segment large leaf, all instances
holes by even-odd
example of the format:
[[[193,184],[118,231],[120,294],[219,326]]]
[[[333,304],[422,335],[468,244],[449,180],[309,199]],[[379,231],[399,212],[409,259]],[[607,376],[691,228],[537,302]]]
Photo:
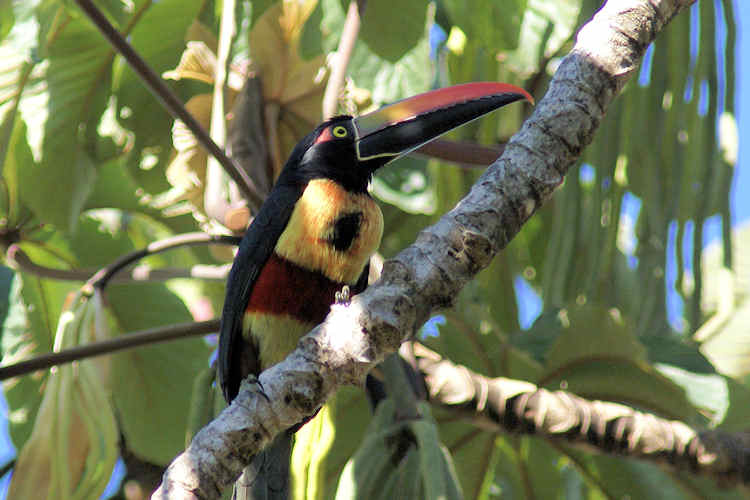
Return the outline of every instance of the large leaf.
[[[748,335],[747,325],[750,320],[750,300],[744,300],[735,310],[722,329],[701,345],[701,351],[720,372],[745,381],[747,385],[750,381],[750,339]]]
[[[419,419],[399,419],[393,400],[385,398],[378,406],[365,438],[342,472],[336,492],[336,498],[393,498],[395,494],[400,498],[453,499],[461,497],[450,455],[438,439],[435,424],[428,406],[423,403],[418,405]]]
[[[495,52],[515,48],[517,44],[523,16],[526,8],[527,0],[514,0],[497,3],[490,0],[448,0],[444,2],[452,22],[463,30],[468,38],[479,40],[491,51]]]
[[[136,146],[129,165],[134,178],[148,193],[162,192],[169,187],[164,178],[165,163],[171,148],[171,118],[139,78],[119,57],[114,72],[114,86],[118,107],[118,118],[124,126],[135,133]],[[144,2],[134,14],[135,23],[128,34],[130,42],[138,53],[156,73],[160,74],[176,66],[184,47],[186,34],[201,6],[201,2],[185,2],[177,0],[168,0],[156,2]]]
[[[66,298],[73,289],[72,285],[42,281],[30,275],[16,275],[10,295],[10,307],[3,326],[2,345],[2,361],[4,365],[15,363],[52,350],[52,346],[56,324]],[[2,384],[9,408],[8,418],[10,435],[15,445],[20,448],[29,437],[41,401],[42,387],[48,376],[47,371],[39,371],[28,375],[7,380]]]
[[[337,392],[333,399],[326,403],[333,415],[334,429],[333,441],[325,457],[316,456],[315,458],[318,462],[322,462],[325,474],[324,491],[323,498],[331,498],[336,490],[339,476],[345,465],[362,441],[366,433],[368,423],[373,416],[363,388],[345,387]]]
[[[418,0],[407,2],[403,2],[396,0],[388,0],[369,3],[367,4],[361,21],[362,25],[360,33],[361,38],[375,54],[389,62],[396,62],[414,47],[423,36],[428,2],[424,0]],[[342,2],[343,6],[350,2]]]
[[[697,337],[701,341],[700,352],[709,359],[717,371],[735,378],[747,386],[750,382],[750,344],[747,333],[747,322],[750,315],[750,288],[743,275],[750,257],[746,241],[750,238],[750,227],[745,225],[735,229],[732,233],[733,259],[733,269],[726,269],[725,251],[717,244],[711,245],[703,254],[703,276],[705,284],[702,308],[708,316],[708,320],[698,332]]]
[[[22,199],[44,220],[51,222],[63,229],[73,228],[91,190],[96,177],[96,169],[89,149],[99,118],[105,107],[109,88],[109,78],[112,53],[95,28],[85,19],[71,17],[57,27],[46,48],[45,90],[33,99],[25,99],[21,105],[22,114],[27,123],[37,134],[40,161],[29,163],[18,173]],[[64,19],[69,15],[62,6],[55,14]]]
[[[193,338],[173,343],[160,344],[118,353],[112,357],[111,391],[119,417],[119,422],[129,450],[150,462],[166,464],[184,445],[193,380],[207,365],[211,349],[202,339]],[[103,266],[123,254],[170,234],[166,228],[143,216],[131,217],[113,210],[95,212],[83,222],[72,243],[76,256],[87,266]],[[112,335],[188,321],[192,319],[184,300],[163,284],[134,284],[130,285],[112,285],[107,288],[106,296],[116,330]],[[151,265],[190,265],[196,262],[188,250],[178,250],[150,257],[148,261]]]
[[[698,423],[702,420],[698,413],[692,406],[681,389],[647,364],[645,348],[638,342],[632,332],[632,327],[615,311],[610,311],[590,306],[563,309],[562,330],[547,357],[546,372],[538,383],[548,388],[562,388],[587,398],[623,402],[669,417]]]
[[[112,390],[114,401],[121,419],[120,423],[127,447],[141,458],[157,464],[167,464],[184,446],[193,380],[198,373],[207,366],[209,356],[212,348],[199,337],[170,343],[159,344],[120,353],[112,357]],[[191,317],[185,305],[162,285],[131,285],[113,287],[108,293],[114,315],[121,330],[126,332],[189,321]],[[135,310],[141,311],[136,316],[131,312]]]
[[[667,499],[682,500],[686,498],[686,491],[691,492],[697,498],[706,498],[726,500],[744,498],[740,491],[723,489],[704,479],[696,479],[696,475],[686,473],[672,474],[653,464],[626,458],[619,458],[603,455],[587,455],[579,451],[564,448],[592,490],[598,492],[597,496],[592,495],[588,498],[610,498]]]
[[[575,29],[581,6],[581,0],[528,0],[527,7],[524,12],[520,30],[518,47],[509,53],[508,64],[521,74],[526,74],[545,68],[538,68],[542,58],[553,56],[562,47],[563,43],[570,39]]]
[[[107,378],[105,365],[101,360],[83,360],[74,365],[66,364],[50,374],[44,389],[43,398],[34,423],[32,434],[19,453],[9,489],[9,496],[16,498],[48,497],[77,498],[98,497],[105,489],[118,454],[118,434],[114,415],[102,380]],[[60,350],[91,342],[96,336],[96,309],[102,305],[100,296],[88,297],[76,294],[60,317],[55,336],[55,349]]]

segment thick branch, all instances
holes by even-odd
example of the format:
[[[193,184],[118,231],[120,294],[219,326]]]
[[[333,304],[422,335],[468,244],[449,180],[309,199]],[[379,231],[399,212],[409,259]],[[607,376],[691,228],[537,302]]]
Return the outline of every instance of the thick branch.
[[[460,289],[502,249],[562,181],[565,174],[591,140],[607,108],[636,68],[648,44],[672,17],[693,0],[620,0],[607,3],[581,31],[572,52],[563,59],[548,91],[522,129],[509,142],[502,157],[487,170],[460,204],[433,226],[423,231],[414,244],[386,263],[380,281],[345,305],[335,305],[324,323],[302,339],[295,351],[284,361],[259,375],[259,384],[244,383],[237,398],[220,416],[197,434],[189,447],[167,468],[162,485],[153,498],[218,498],[222,490],[236,479],[249,460],[279,432],[313,414],[340,385],[362,383],[367,372],[411,337],[434,311],[451,306]]]
[[[470,420],[479,427],[495,432],[502,431],[534,435],[569,443],[589,450],[593,448],[602,453],[621,455],[658,462],[670,466],[711,476],[721,484],[741,483],[750,484],[750,433],[729,434],[717,431],[698,431],[679,421],[669,420],[637,411],[625,405],[600,401],[590,401],[564,391],[547,391],[527,382],[501,378],[488,378],[443,358],[437,353],[415,342],[414,351],[417,367],[424,377],[431,401]]]

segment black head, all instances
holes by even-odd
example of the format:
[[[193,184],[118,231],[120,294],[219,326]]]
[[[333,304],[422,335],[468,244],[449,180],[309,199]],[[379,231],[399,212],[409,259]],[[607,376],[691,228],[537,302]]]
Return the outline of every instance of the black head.
[[[491,82],[458,85],[425,93],[400,101],[359,117],[339,116],[325,122],[319,126],[296,146],[278,181],[303,185],[315,178],[328,178],[334,180],[350,191],[365,192],[374,172],[382,166],[432,140],[442,134],[504,105],[522,99],[533,100],[527,92],[515,86]]]
[[[306,181],[318,178],[328,178],[340,184],[347,190],[357,192],[365,192],[375,170],[386,163],[386,161],[359,160],[357,153],[357,132],[352,116],[336,116],[319,126],[304,140],[308,145],[301,157],[296,168],[298,174]]]

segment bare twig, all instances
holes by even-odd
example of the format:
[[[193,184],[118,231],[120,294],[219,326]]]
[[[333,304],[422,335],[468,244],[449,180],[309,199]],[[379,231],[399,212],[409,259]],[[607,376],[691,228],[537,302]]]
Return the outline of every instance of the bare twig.
[[[215,70],[210,123],[210,133],[213,140],[221,147],[225,147],[227,137],[226,122],[226,89],[230,50],[236,33],[235,20],[235,0],[223,0],[222,5],[222,10],[216,63]],[[228,184],[225,174],[216,158],[209,157],[207,161],[205,182],[204,199],[205,210],[208,215],[223,224],[226,219],[226,213],[230,208]],[[244,172],[240,165],[234,163],[240,171]]]
[[[136,282],[155,282],[178,278],[187,278],[211,280],[226,280],[231,263],[223,265],[196,265],[189,268],[161,268],[155,269],[147,265],[134,266],[127,275],[121,272],[112,277],[108,283],[113,284],[120,284]],[[17,245],[11,245],[6,254],[6,259],[13,267],[38,277],[57,280],[86,282],[99,269],[62,269],[46,267],[36,263]]]
[[[328,80],[323,100],[322,108],[324,120],[330,118],[337,113],[339,98],[345,83],[346,72],[357,38],[361,24],[360,19],[365,7],[365,1],[350,0],[348,9],[339,45],[332,63],[331,74]]]
[[[157,97],[172,116],[184,122],[202,146],[218,160],[249,200],[258,204],[263,201],[253,182],[242,169],[238,168],[219,146],[214,142],[206,131],[186,109],[183,104],[175,94],[135,51],[132,47],[107,19],[91,0],[76,0],[77,4],[88,16],[114,48],[119,52],[132,68],[141,78],[152,93]]]
[[[179,324],[139,331],[122,335],[112,339],[91,343],[57,352],[43,354],[20,362],[5,366],[0,366],[0,380],[6,379],[63,364],[83,359],[112,353],[145,345],[208,334],[218,331],[220,320],[209,320],[201,322]]]
[[[113,276],[130,264],[150,255],[183,246],[210,244],[239,245],[240,237],[221,235],[211,235],[204,233],[188,233],[151,243],[145,248],[124,255],[111,264],[101,269],[97,272],[87,281],[87,285],[103,289],[108,283]]]

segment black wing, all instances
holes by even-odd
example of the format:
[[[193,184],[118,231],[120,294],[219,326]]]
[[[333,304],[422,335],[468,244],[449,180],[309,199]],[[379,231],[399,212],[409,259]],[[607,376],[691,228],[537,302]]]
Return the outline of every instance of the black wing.
[[[259,364],[256,353],[252,352],[253,346],[244,341],[242,329],[243,319],[253,286],[261,270],[271,255],[280,236],[288,223],[295,205],[302,193],[302,189],[296,186],[280,185],[276,184],[272,191],[243,237],[228,278],[220,329],[217,373],[225,399],[229,402],[237,395],[242,378],[249,373],[257,373]]]

